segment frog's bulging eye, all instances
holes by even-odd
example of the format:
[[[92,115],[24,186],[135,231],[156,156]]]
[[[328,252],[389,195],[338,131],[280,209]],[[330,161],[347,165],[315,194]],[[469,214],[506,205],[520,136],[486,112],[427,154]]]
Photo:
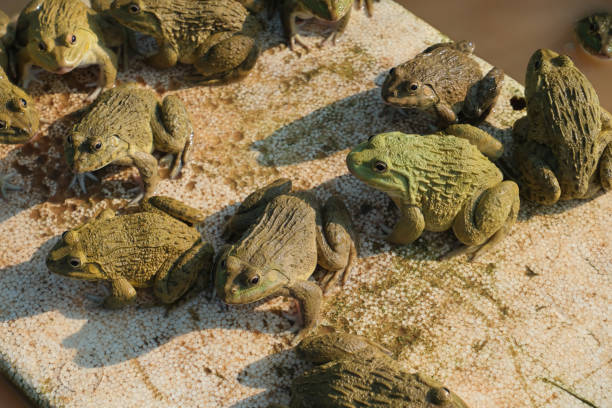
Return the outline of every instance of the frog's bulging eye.
[[[99,141],[97,141],[93,146],[94,150],[98,151],[99,150],[102,148],[102,143]]]
[[[69,231],[64,231],[62,234],[61,239],[62,237],[62,241],[64,239],[66,235]]]
[[[72,44],[76,43],[77,39],[75,35],[72,35],[70,39],[71,44]]]
[[[537,70],[540,69],[540,68],[542,64],[541,60],[537,60],[534,64],[534,68]]]
[[[260,279],[259,275],[256,275],[251,278],[250,277],[249,283],[253,285],[257,284],[258,283]]]
[[[73,140],[72,135],[69,135],[66,140],[66,141],[68,144],[72,144],[73,142]]]
[[[222,269],[226,269],[227,264],[226,259],[224,259],[220,262],[220,266]]]
[[[396,70],[395,66],[394,68],[393,68],[389,71],[389,75],[394,75]]]
[[[40,41],[38,45],[38,46],[41,51],[46,51],[47,49],[47,45],[42,41]]]
[[[82,265],[80,259],[76,258],[71,258],[69,262],[70,266],[76,268]]]
[[[27,108],[27,102],[24,98],[20,98],[19,103],[20,101],[21,106],[25,108],[26,106]]]
[[[442,387],[438,388],[432,388],[429,393],[431,402],[437,405],[445,405],[451,398],[451,394],[450,390],[446,387]]]
[[[385,162],[381,161],[376,161],[373,166],[373,170],[376,172],[381,173],[385,172],[387,169],[387,165]]]
[[[0,129],[2,129],[6,128],[6,122],[1,120],[0,121]]]
[[[418,89],[418,84],[414,83],[410,85],[410,89],[414,91]]]
[[[129,12],[133,14],[140,12],[140,7],[137,5],[135,4],[133,4],[129,6]]]

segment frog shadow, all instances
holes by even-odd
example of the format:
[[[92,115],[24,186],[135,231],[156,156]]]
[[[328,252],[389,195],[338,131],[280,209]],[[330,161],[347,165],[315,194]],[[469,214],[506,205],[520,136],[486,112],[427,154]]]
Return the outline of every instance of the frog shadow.
[[[296,120],[281,127],[263,139],[252,143],[250,149],[258,153],[257,160],[259,164],[266,166],[285,166],[328,157],[339,151],[352,147],[376,134],[393,131],[401,131],[407,133],[429,133],[437,131],[434,123],[429,115],[415,110],[407,112],[403,112],[384,104],[380,96],[380,88],[376,87],[347,97],[320,108]]]

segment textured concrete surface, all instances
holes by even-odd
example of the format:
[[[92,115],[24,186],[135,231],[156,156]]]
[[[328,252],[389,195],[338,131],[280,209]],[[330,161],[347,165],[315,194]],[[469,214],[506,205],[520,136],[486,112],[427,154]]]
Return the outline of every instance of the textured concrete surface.
[[[445,37],[398,5],[387,0],[377,3],[374,19],[356,11],[338,46],[325,46],[299,58],[283,46],[277,19],[267,24],[269,33],[262,36],[264,51],[253,73],[240,83],[219,87],[194,87],[181,81],[189,67],[154,72],[137,59],[119,77],[121,81],[135,80],[164,94],[174,92],[186,102],[196,125],[196,152],[179,180],[162,180],[157,193],[174,195],[210,215],[200,231],[219,248],[222,223],[249,192],[281,176],[290,177],[297,188],[314,190],[322,199],[335,192],[345,196],[361,236],[359,260],[346,286],[326,298],[321,330],[345,330],[363,334],[390,347],[407,366],[441,380],[473,407],[584,407],[579,397],[600,408],[612,405],[612,358],[610,321],[612,195],[601,195],[589,201],[573,201],[546,208],[525,203],[510,236],[480,262],[467,263],[465,258],[442,262],[435,259],[459,245],[451,233],[427,233],[411,246],[393,247],[380,238],[384,233],[380,225],[392,226],[399,215],[387,196],[369,188],[348,174],[344,161],[349,148],[373,134],[391,130],[424,132],[432,129],[430,117],[406,116],[381,104],[378,86],[386,70]],[[105,311],[88,299],[87,294],[103,295],[103,284],[69,280],[47,273],[43,259],[62,231],[76,225],[105,208],[121,208],[132,196],[127,191],[135,185],[136,170],[114,167],[96,172],[104,180],[83,196],[67,190],[71,175],[62,158],[62,139],[75,119],[65,115],[82,106],[95,71],[81,70],[61,78],[42,72],[30,89],[42,109],[43,135],[39,140],[20,147],[0,146],[0,172],[17,170],[13,181],[22,184],[25,191],[11,194],[0,206],[0,232],[3,240],[0,263],[0,367],[42,406],[88,407],[101,406],[262,407],[270,401],[287,402],[290,379],[307,368],[288,347],[290,322],[281,315],[296,308],[290,299],[276,298],[250,305],[229,307],[205,293],[166,314],[164,309],[146,306],[152,295],[142,290],[137,305],[120,311]],[[508,100],[522,89],[509,77],[492,115],[483,126],[509,145],[509,130],[513,121],[525,113],[513,110]],[[307,40],[314,45],[321,27],[308,24],[316,32]]]

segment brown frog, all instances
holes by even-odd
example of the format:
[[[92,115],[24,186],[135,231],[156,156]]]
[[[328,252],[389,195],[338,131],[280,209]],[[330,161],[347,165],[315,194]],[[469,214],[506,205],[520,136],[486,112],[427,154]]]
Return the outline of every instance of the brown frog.
[[[391,69],[382,86],[382,98],[388,104],[404,109],[416,109],[431,113],[436,116],[441,127],[460,121],[475,123],[484,119],[497,99],[504,76],[502,69],[494,67],[484,77],[478,64],[471,56],[474,51],[473,42],[461,41],[456,43],[441,43],[430,46],[412,59]]]

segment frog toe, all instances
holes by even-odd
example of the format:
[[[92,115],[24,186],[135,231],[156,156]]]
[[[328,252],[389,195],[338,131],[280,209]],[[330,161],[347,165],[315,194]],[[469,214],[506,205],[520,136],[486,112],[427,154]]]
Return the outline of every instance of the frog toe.
[[[7,181],[10,179],[14,176],[14,172],[8,173],[10,174],[0,176],[0,195],[4,198],[6,199],[7,192],[10,191],[18,191],[22,190],[22,187],[13,184]]]

